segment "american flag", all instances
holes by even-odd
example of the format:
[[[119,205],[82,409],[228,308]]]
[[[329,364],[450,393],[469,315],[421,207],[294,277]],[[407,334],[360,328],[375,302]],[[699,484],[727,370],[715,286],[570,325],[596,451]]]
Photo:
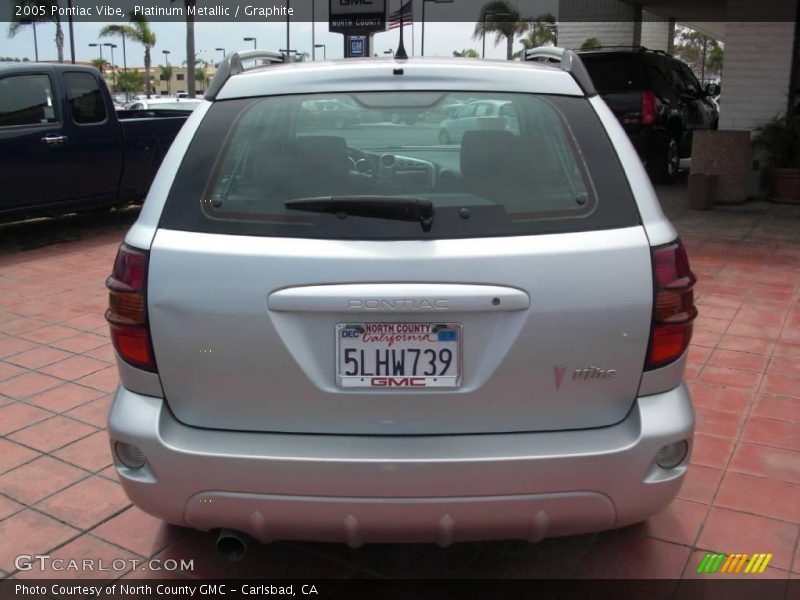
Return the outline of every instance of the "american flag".
[[[390,30],[400,27],[401,23],[401,13],[404,26],[413,23],[413,19],[412,0],[408,0],[400,8],[389,15],[388,20],[388,29]]]

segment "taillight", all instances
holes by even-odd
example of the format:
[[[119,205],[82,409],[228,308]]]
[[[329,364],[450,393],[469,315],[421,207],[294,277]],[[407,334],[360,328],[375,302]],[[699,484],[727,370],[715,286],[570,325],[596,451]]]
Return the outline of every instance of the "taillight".
[[[643,125],[650,125],[654,123],[656,119],[656,96],[654,90],[646,90],[642,92],[641,107],[641,112],[640,123]]]
[[[692,323],[698,312],[694,304],[693,289],[696,279],[690,268],[685,248],[679,239],[678,241],[652,249],[652,258],[654,273],[654,301],[650,340],[645,368],[648,370],[662,367],[678,359],[688,347],[692,333]]]
[[[121,358],[135,367],[156,372],[156,367],[152,349],[147,318],[146,290],[148,253],[123,244],[119,249],[111,276],[107,279],[106,284],[109,290],[109,307],[105,315],[110,327],[111,341]]]

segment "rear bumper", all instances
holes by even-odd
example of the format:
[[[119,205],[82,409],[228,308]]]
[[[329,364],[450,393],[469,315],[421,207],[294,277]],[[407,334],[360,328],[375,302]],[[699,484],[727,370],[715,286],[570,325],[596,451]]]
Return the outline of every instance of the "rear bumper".
[[[676,495],[687,467],[688,457],[677,468],[665,470],[655,464],[656,451],[668,443],[687,439],[691,450],[694,416],[688,392],[683,385],[669,392],[638,398],[626,419],[613,426],[590,430],[535,433],[393,437],[256,433],[209,430],[187,427],[175,419],[162,399],[136,394],[120,386],[111,409],[109,428],[111,439],[135,444],[144,452],[148,464],[135,471],[116,463],[121,482],[131,500],[143,510],[170,522],[202,530],[221,528],[241,530],[264,542],[276,539],[339,541],[355,546],[365,542],[409,541],[447,543],[484,539],[539,539],[606,529],[638,522],[662,510]]]

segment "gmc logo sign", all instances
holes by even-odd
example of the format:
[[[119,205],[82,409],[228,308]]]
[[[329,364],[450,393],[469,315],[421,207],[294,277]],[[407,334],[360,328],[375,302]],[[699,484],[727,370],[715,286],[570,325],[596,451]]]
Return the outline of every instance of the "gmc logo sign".
[[[423,377],[405,377],[401,378],[385,377],[372,377],[369,384],[373,387],[426,387],[425,378]]]

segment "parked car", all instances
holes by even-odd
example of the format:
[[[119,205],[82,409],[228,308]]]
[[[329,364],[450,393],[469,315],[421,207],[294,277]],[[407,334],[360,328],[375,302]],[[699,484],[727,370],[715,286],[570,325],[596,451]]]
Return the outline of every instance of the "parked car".
[[[191,111],[201,104],[202,100],[197,99],[160,97],[142,100],[138,100],[128,103],[125,107],[126,110],[164,110]]]
[[[221,529],[217,550],[230,559],[242,557],[248,537],[336,542],[437,542],[517,538],[532,540],[620,527],[648,518],[669,505],[681,486],[691,453],[694,417],[683,374],[694,316],[693,278],[684,247],[664,214],[632,145],[572,54],[561,68],[464,59],[375,59],[337,62],[335,76],[320,81],[318,64],[273,65],[244,71],[235,53],[222,61],[203,105],[195,111],[162,165],[137,221],[124,237],[110,279],[109,323],[121,381],[109,414],[109,432],[117,473],[128,496],[139,508],[171,523],[201,530]],[[441,146],[429,128],[375,127],[310,134],[300,127],[304,103],[349,98],[367,123],[386,110],[438,112],[464,93],[495,106],[514,106],[519,130],[473,129],[463,133],[460,144]]]
[[[107,87],[96,69],[72,65],[37,63],[13,63],[0,67],[0,179],[3,183],[3,192],[0,196],[0,219],[65,213],[83,209],[105,207],[142,201],[161,161],[173,139],[187,118],[186,114],[169,113],[166,117],[137,118],[116,111]]]
[[[316,127],[342,129],[355,125],[359,122],[359,112],[357,107],[338,99],[332,99],[328,100],[312,100],[303,102],[301,109],[303,112],[303,122],[312,127]]]
[[[709,84],[703,88],[689,67],[681,61],[663,52],[650,50],[642,47],[627,48],[604,48],[578,53],[590,75],[595,87],[623,125],[654,180],[663,183],[672,183],[679,169],[680,159],[691,157],[692,135],[695,130],[717,129],[719,117],[718,105],[712,99],[721,92],[719,84]],[[556,62],[561,48],[543,47],[527,50],[525,60]]]
[[[497,129],[513,131],[517,131],[517,118],[515,105],[509,101],[487,100],[473,100],[466,103],[449,118],[441,123],[438,136],[441,144],[460,143],[465,132],[483,129]]]

